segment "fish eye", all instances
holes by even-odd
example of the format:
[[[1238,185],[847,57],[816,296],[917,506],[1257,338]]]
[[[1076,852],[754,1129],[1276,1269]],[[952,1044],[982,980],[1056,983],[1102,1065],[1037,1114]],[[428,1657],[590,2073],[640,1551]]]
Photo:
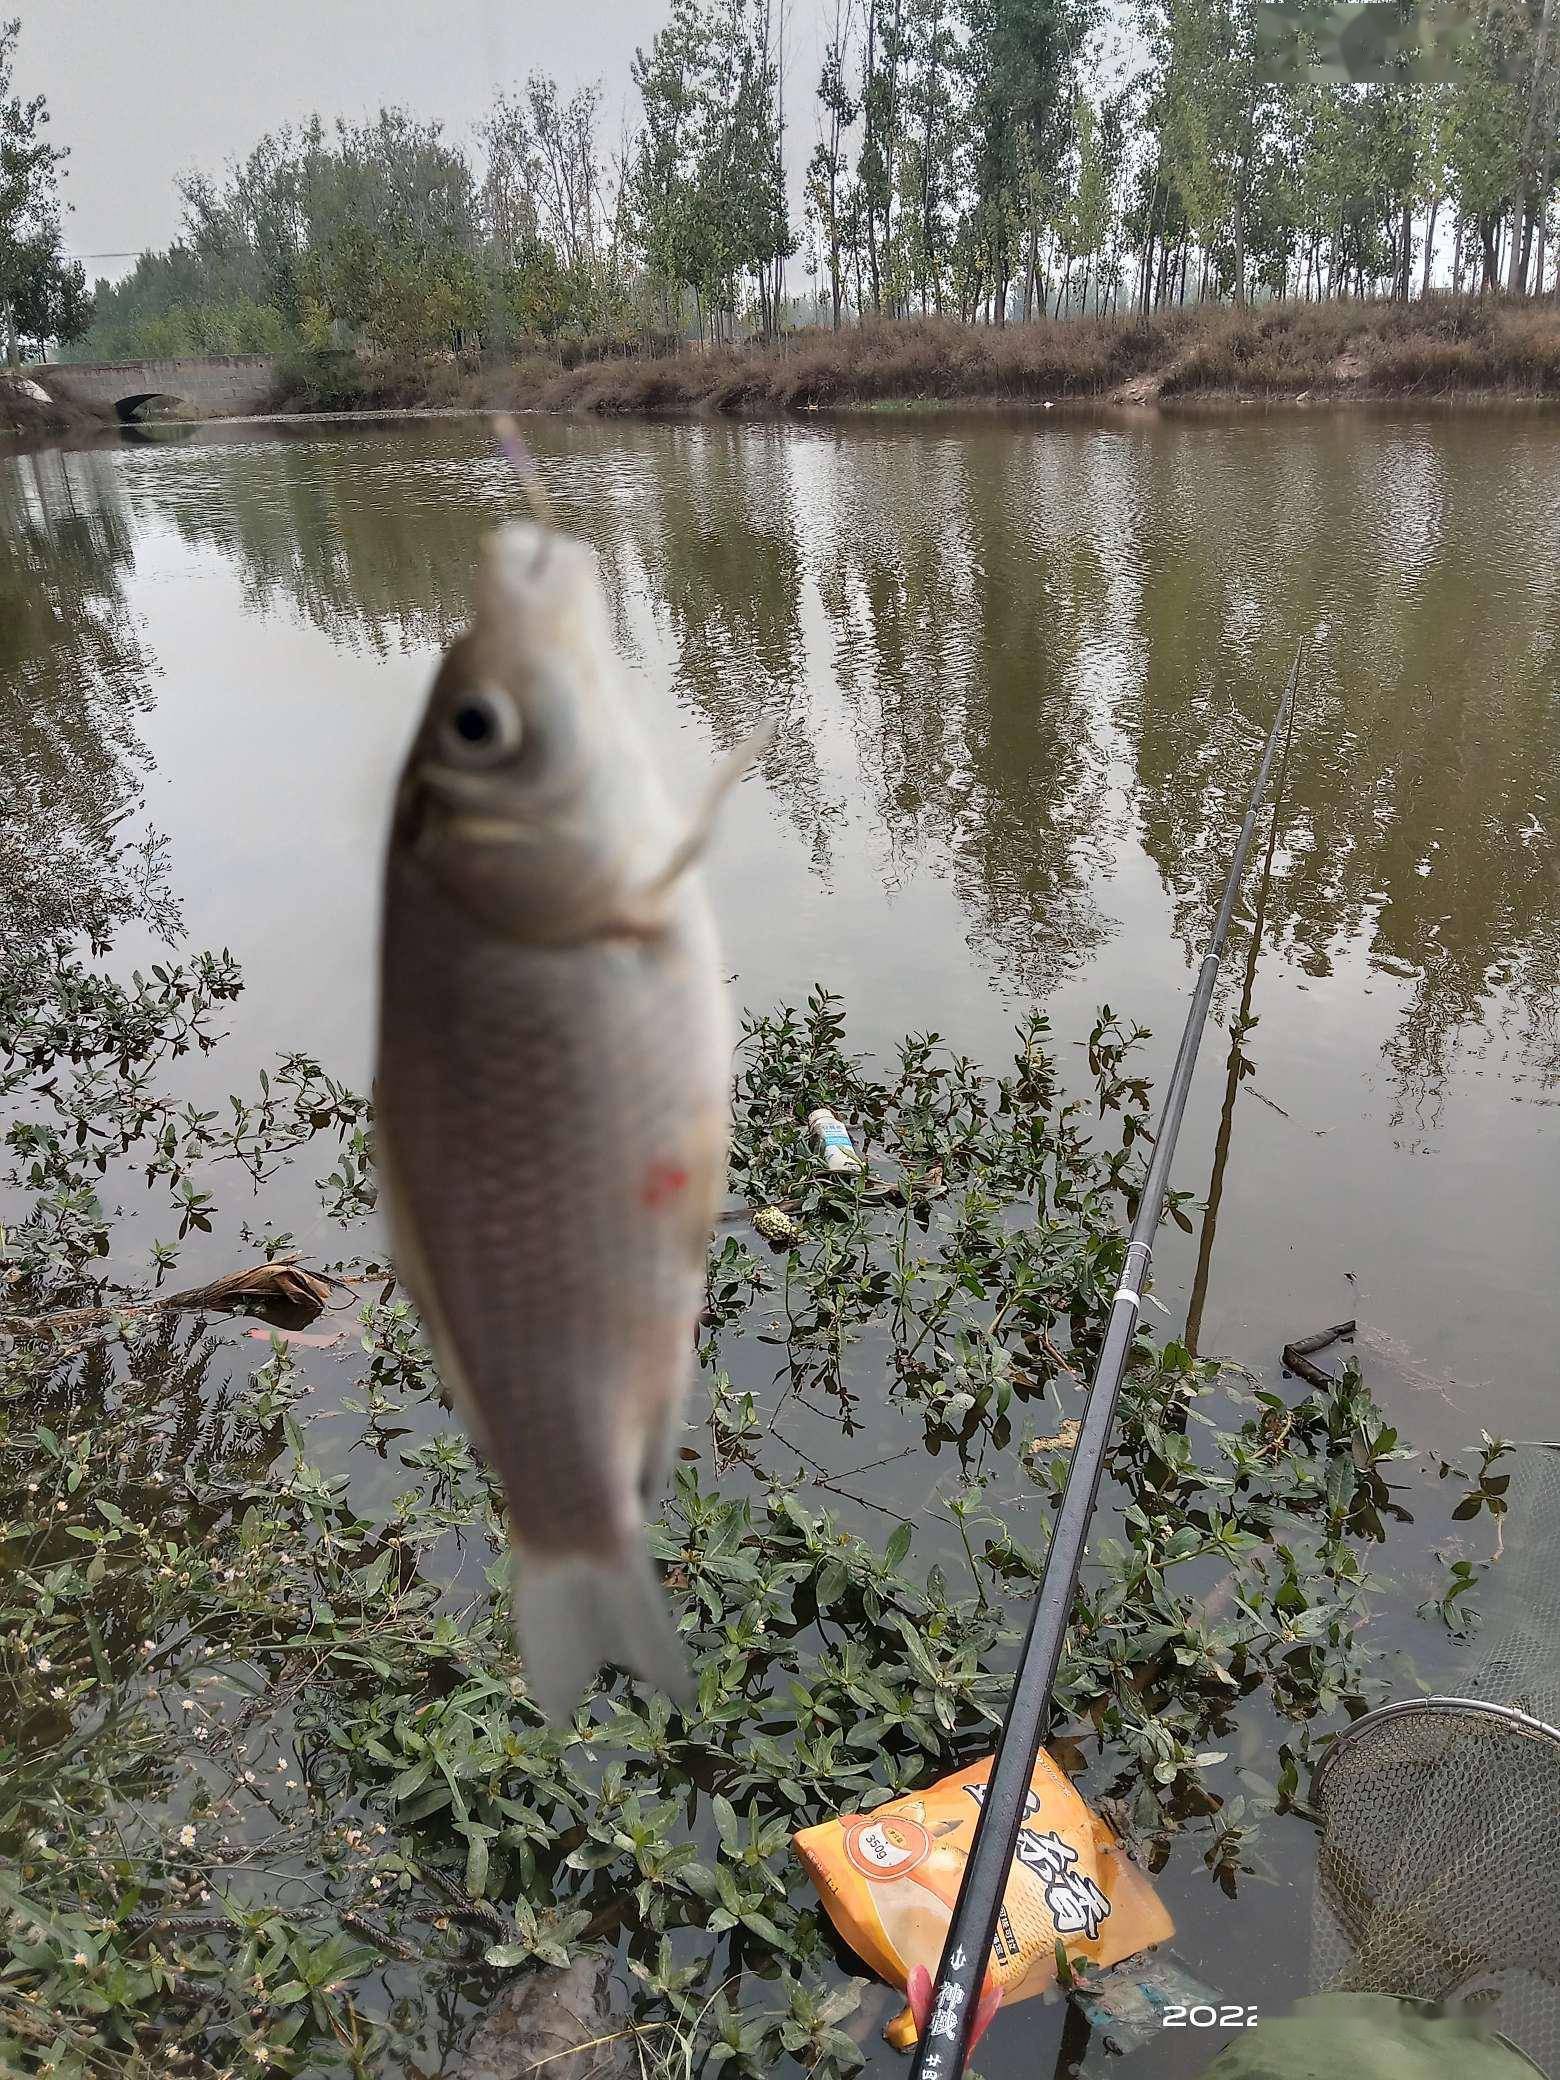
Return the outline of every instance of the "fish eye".
[[[462,764],[479,765],[494,762],[511,754],[519,745],[522,733],[520,719],[512,700],[496,689],[478,686],[465,690],[439,727],[445,750]]]

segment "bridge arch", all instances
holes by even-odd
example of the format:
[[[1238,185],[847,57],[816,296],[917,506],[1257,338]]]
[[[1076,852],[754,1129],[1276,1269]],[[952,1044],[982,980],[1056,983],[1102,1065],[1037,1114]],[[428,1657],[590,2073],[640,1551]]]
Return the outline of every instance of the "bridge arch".
[[[113,409],[121,422],[133,422],[149,405],[161,408],[160,413],[182,413],[187,409],[183,400],[167,392],[147,391],[129,395],[115,400]]]
[[[116,363],[54,363],[31,372],[51,396],[65,403],[80,402],[112,411],[125,423],[150,399],[172,399],[191,420],[271,410],[275,386],[275,362],[265,355],[181,359],[169,358]]]

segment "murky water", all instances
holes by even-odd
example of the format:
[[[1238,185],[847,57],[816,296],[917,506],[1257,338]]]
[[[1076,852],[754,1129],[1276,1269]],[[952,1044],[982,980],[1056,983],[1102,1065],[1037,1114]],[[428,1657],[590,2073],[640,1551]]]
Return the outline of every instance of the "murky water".
[[[1175,1178],[1218,1213],[1164,1239],[1155,1278],[1163,1325],[1272,1375],[1282,1342],[1352,1313],[1374,1393],[1414,1442],[1452,1450],[1488,1427],[1512,1436],[1554,1435],[1560,1214],[1560,420],[1541,414],[1453,417],[1353,414],[1191,421],[868,420],[823,426],[534,424],[529,430],[561,520],[597,544],[620,637],[676,784],[691,795],[714,756],[769,712],[783,717],[778,744],[725,819],[711,875],[738,1000],[764,1009],[821,981],[844,996],[854,1044],[870,1048],[926,1026],[997,1067],[1021,1008],[1043,1005],[1068,1056],[1102,1000],[1153,1028],[1144,1066],[1165,1073],[1262,739],[1297,641],[1307,645],[1246,1051],[1255,1072],[1229,1093],[1223,1036],[1209,1033]],[[460,628],[478,536],[521,501],[477,421],[230,430],[188,443],[35,455],[0,461],[0,719],[16,804],[0,843],[15,930],[46,915],[61,858],[89,871],[109,825],[163,830],[191,944],[231,947],[248,979],[227,1046],[188,1075],[197,1102],[248,1086],[278,1051],[303,1046],[358,1088],[367,1079],[374,905],[388,784],[440,647]],[[1239,1910],[1252,1952],[1293,1953],[1304,1909],[1260,1886]],[[1212,1969],[1229,1932],[1204,1876],[1177,1904],[1190,1962]],[[919,1459],[874,1474],[874,1493],[914,1509],[929,1475]],[[180,1270],[232,1269],[237,1210]],[[137,1281],[157,1225],[131,1208],[121,1278]],[[308,1176],[282,1217],[307,1245],[320,1234]],[[1247,928],[1238,926],[1221,1010],[1235,1010]],[[1298,1986],[1297,1956],[1261,1984]]]

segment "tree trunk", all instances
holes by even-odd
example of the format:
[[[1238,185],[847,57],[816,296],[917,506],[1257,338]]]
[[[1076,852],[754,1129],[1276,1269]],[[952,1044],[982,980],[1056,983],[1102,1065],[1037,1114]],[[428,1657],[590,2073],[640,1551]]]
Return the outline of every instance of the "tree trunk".
[[[865,12],[866,32],[865,58],[862,79],[862,101],[864,113],[863,156],[872,151],[877,142],[874,125],[876,108],[875,71],[877,0],[866,0]],[[881,311],[881,292],[875,206],[872,197],[868,194],[862,197],[865,207],[869,268],[874,314]]]
[[[1244,180],[1244,164],[1243,160],[1235,202],[1234,224],[1235,242],[1235,272],[1234,301],[1237,308],[1244,308],[1246,304],[1245,274],[1246,266]]]
[[[941,51],[941,5],[935,4],[931,15],[929,51],[925,89],[925,122],[922,145],[921,214],[921,290],[923,315],[926,310],[928,279],[937,280],[938,273],[935,253],[932,168],[934,163],[935,123]],[[940,284],[937,291],[940,307]]]
[[[1430,206],[1424,252],[1421,299],[1427,301],[1430,291],[1430,282],[1437,220],[1440,197],[1433,194]]]
[[[1160,177],[1156,174],[1150,202],[1150,210],[1144,251],[1140,301],[1142,313],[1146,316],[1150,309],[1150,299],[1154,274],[1155,247],[1158,234],[1157,225],[1166,196]]]
[[[1514,296],[1522,294],[1525,288],[1526,266],[1529,255],[1531,218],[1526,209],[1525,200],[1520,191],[1512,201],[1506,236],[1506,248],[1508,256],[1507,293]],[[1528,235],[1524,235],[1524,226],[1528,227]]]
[[[1401,244],[1399,274],[1395,292],[1397,299],[1406,304],[1410,301],[1412,253],[1412,201],[1405,195],[1401,213]]]
[[[1464,262],[1463,239],[1464,224],[1462,209],[1459,204],[1454,220],[1453,283],[1453,294],[1457,297],[1462,296],[1464,284]]]
[[[1556,15],[1556,0],[1545,0],[1535,44],[1529,101],[1509,208],[1509,252],[1508,293],[1519,294],[1523,291],[1530,252],[1531,218],[1527,219],[1529,228],[1524,236],[1529,179],[1533,168],[1533,148],[1540,123],[1548,118],[1547,128],[1553,129],[1549,82],[1551,41]],[[1544,196],[1541,190],[1536,206],[1542,206]]]

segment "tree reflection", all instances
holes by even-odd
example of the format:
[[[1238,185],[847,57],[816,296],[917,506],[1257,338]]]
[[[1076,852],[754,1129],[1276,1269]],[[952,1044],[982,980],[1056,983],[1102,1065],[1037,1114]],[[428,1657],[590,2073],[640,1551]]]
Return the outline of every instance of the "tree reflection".
[[[834,671],[855,712],[862,783],[897,854],[949,874],[972,921],[971,937],[1026,995],[1039,997],[1105,933],[1092,888],[1112,852],[1104,766],[1077,660],[1103,607],[1104,571],[1084,545],[1028,542],[1047,464],[1042,446],[989,427],[950,439],[839,437],[831,457],[828,503],[817,524],[818,587],[834,640]]]
[[[115,923],[152,905],[166,909],[147,855],[121,853],[114,832],[138,801],[148,760],[136,722],[151,705],[154,667],[137,631],[124,591],[133,568],[132,527],[123,502],[114,452],[50,452],[19,456],[0,470],[0,917],[0,941],[10,959],[53,938],[85,931],[104,939]]]
[[[1557,439],[1542,422],[1386,419],[1332,413],[1283,421],[840,423],[819,427],[541,422],[532,429],[560,520],[597,545],[621,642],[727,747],[769,712],[785,718],[766,775],[826,875],[840,817],[867,802],[885,880],[919,869],[947,876],[969,916],[971,939],[1014,987],[1037,997],[1108,935],[1111,878],[1139,845],[1157,869],[1188,955],[1202,953],[1261,738],[1297,640],[1309,642],[1289,785],[1293,810],[1276,866],[1269,925],[1280,955],[1321,976],[1347,947],[1412,987],[1388,1053],[1405,1106],[1432,1099],[1470,1028],[1513,1020],[1534,1063],[1554,1068],[1559,882],[1551,826],[1560,761],[1560,712],[1553,698],[1555,571],[1536,548],[1552,534]],[[519,488],[480,430],[434,422],[191,449],[142,474],[143,496],[188,539],[233,558],[256,610],[297,612],[336,642],[383,651],[446,644],[462,625],[481,534],[522,505]]]
[[[1185,433],[1157,472],[1151,509],[1164,516],[1143,545],[1140,623],[1148,666],[1136,752],[1146,842],[1172,892],[1188,953],[1200,953],[1242,810],[1257,743],[1297,640],[1308,636],[1290,782],[1295,816],[1272,902],[1275,934],[1310,974],[1326,975],[1343,948],[1363,949],[1376,967],[1413,985],[1388,1051],[1404,1107],[1434,1103],[1462,1034],[1515,1006],[1535,1060],[1552,1059],[1557,982],[1557,886],[1552,814],[1560,772],[1560,708],[1554,700],[1553,569],[1535,554],[1560,452],[1552,440],[1514,451],[1508,428],[1474,423],[1353,425],[1338,416],[1301,438],[1239,442],[1225,435],[1224,467],[1193,467]],[[1222,522],[1231,507],[1242,516],[1238,532]],[[1237,703],[1251,728],[1232,727]]]

